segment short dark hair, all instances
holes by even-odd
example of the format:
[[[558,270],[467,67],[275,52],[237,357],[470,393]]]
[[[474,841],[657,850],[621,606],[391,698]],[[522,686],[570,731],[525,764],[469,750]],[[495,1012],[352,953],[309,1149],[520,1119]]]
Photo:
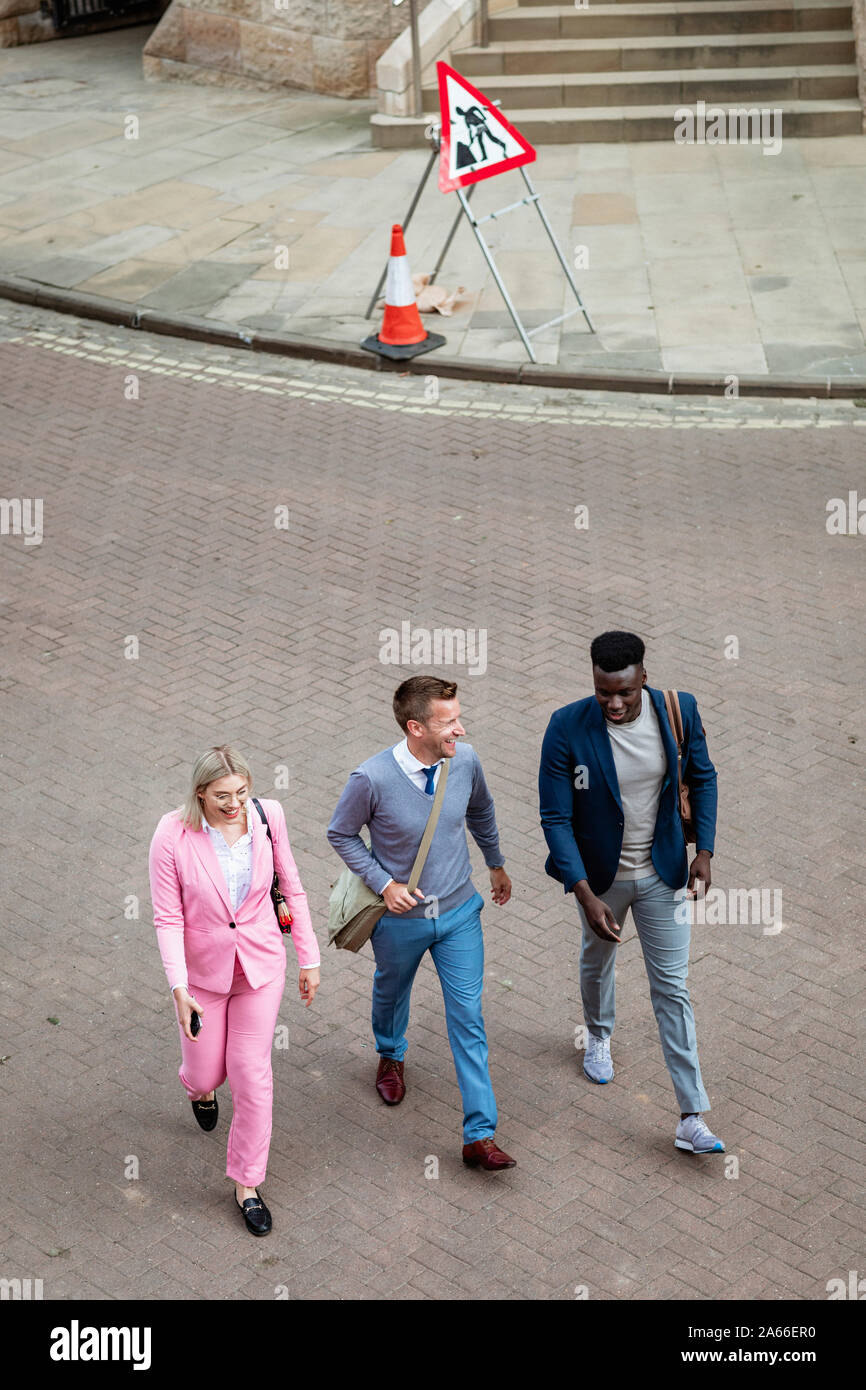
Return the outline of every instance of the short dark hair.
[[[591,660],[593,665],[608,673],[617,672],[633,665],[639,665],[644,661],[645,645],[641,638],[633,633],[616,630],[612,630],[599,635],[592,641],[590,649]]]
[[[429,716],[431,703],[435,700],[451,700],[456,696],[457,686],[456,682],[443,680],[437,677],[420,675],[409,678],[398,687],[393,698],[393,710],[395,718],[405,733],[410,719],[424,724]]]

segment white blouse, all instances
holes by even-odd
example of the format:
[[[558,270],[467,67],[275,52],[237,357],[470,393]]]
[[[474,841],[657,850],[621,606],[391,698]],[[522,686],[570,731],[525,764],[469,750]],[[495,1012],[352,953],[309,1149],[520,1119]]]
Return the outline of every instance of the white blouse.
[[[247,832],[230,846],[221,831],[202,818],[202,828],[208,833],[226,882],[232,907],[235,912],[249,893],[252,877],[252,816],[254,809],[249,798],[244,807],[247,819]]]

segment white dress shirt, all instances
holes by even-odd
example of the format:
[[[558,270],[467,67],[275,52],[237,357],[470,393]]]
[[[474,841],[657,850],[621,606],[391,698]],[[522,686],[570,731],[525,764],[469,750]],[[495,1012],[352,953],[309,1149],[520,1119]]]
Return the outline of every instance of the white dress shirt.
[[[406,774],[421,790],[426,792],[426,785],[427,781],[425,765],[412,754],[408,746],[408,738],[404,738],[401,742],[394,746],[392,752],[398,764]],[[442,758],[435,764],[434,779],[434,792],[441,770]]]

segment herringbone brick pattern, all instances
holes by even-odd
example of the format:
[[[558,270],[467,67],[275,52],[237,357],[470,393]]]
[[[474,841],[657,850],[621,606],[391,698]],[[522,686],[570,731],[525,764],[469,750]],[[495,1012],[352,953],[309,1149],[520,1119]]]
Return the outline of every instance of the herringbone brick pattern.
[[[0,1078],[4,1115],[0,1275],[44,1278],[46,1298],[274,1298],[420,1298],[568,1299],[584,1284],[591,1298],[824,1299],[826,1280],[863,1267],[863,963],[859,917],[866,864],[862,840],[862,538],[827,535],[826,500],[865,486],[862,441],[856,430],[673,431],[433,418],[240,391],[232,386],[142,375],[139,400],[125,400],[125,366],[81,361],[32,346],[1,344],[3,494],[44,498],[43,544],[2,535],[5,853]],[[247,752],[263,795],[286,764],[289,832],[322,941],[328,891],[338,866],[323,832],[348,770],[397,736],[389,695],[409,670],[379,663],[379,631],[407,620],[418,626],[488,629],[488,671],[475,677],[456,667],[466,726],[490,779],[515,896],[506,908],[486,907],[486,1015],[503,1142],[520,1166],[494,1178],[461,1166],[459,1104],[435,971],[422,966],[413,997],[405,1104],[387,1111],[373,1092],[374,1050],[368,1022],[372,958],[326,955],[320,999],[303,1012],[290,984],[281,1010],[291,1045],[275,1052],[275,1124],[266,1194],[276,1225],[268,1242],[253,1242],[234,1215],[224,1168],[229,1088],[216,1134],[198,1132],[179,1082],[176,1028],[150,920],[146,850],[159,814],[180,802],[194,755],[210,743],[231,739]],[[606,626],[636,628],[647,640],[649,681],[696,693],[721,781],[715,880],[721,887],[782,888],[784,929],[768,935],[759,923],[695,927],[691,984],[713,1123],[740,1169],[674,1152],[675,1102],[660,1052],[638,945],[629,922],[619,960],[615,1084],[592,1088],[580,1071],[577,913],[544,872],[535,783],[540,740],[552,709],[589,692],[588,641]],[[287,533],[272,524],[279,504],[291,511]],[[589,506],[589,530],[574,528],[577,505]],[[130,894],[141,900],[138,919],[123,915]],[[729,637],[739,638],[739,660],[724,657]]]

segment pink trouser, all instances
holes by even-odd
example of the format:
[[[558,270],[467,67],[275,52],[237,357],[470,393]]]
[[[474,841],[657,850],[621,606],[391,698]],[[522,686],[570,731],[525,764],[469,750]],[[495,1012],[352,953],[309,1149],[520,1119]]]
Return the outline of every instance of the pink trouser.
[[[190,984],[189,989],[203,1011],[202,1029],[193,1041],[181,1031],[182,1064],[178,1074],[190,1100],[198,1100],[228,1079],[233,1101],[233,1115],[227,1146],[227,1176],[246,1186],[255,1187],[264,1181],[272,1127],[273,1082],[271,1056],[275,1026],[285,982],[284,972],[258,989],[252,989],[237,957],[233,980],[227,995]]]

